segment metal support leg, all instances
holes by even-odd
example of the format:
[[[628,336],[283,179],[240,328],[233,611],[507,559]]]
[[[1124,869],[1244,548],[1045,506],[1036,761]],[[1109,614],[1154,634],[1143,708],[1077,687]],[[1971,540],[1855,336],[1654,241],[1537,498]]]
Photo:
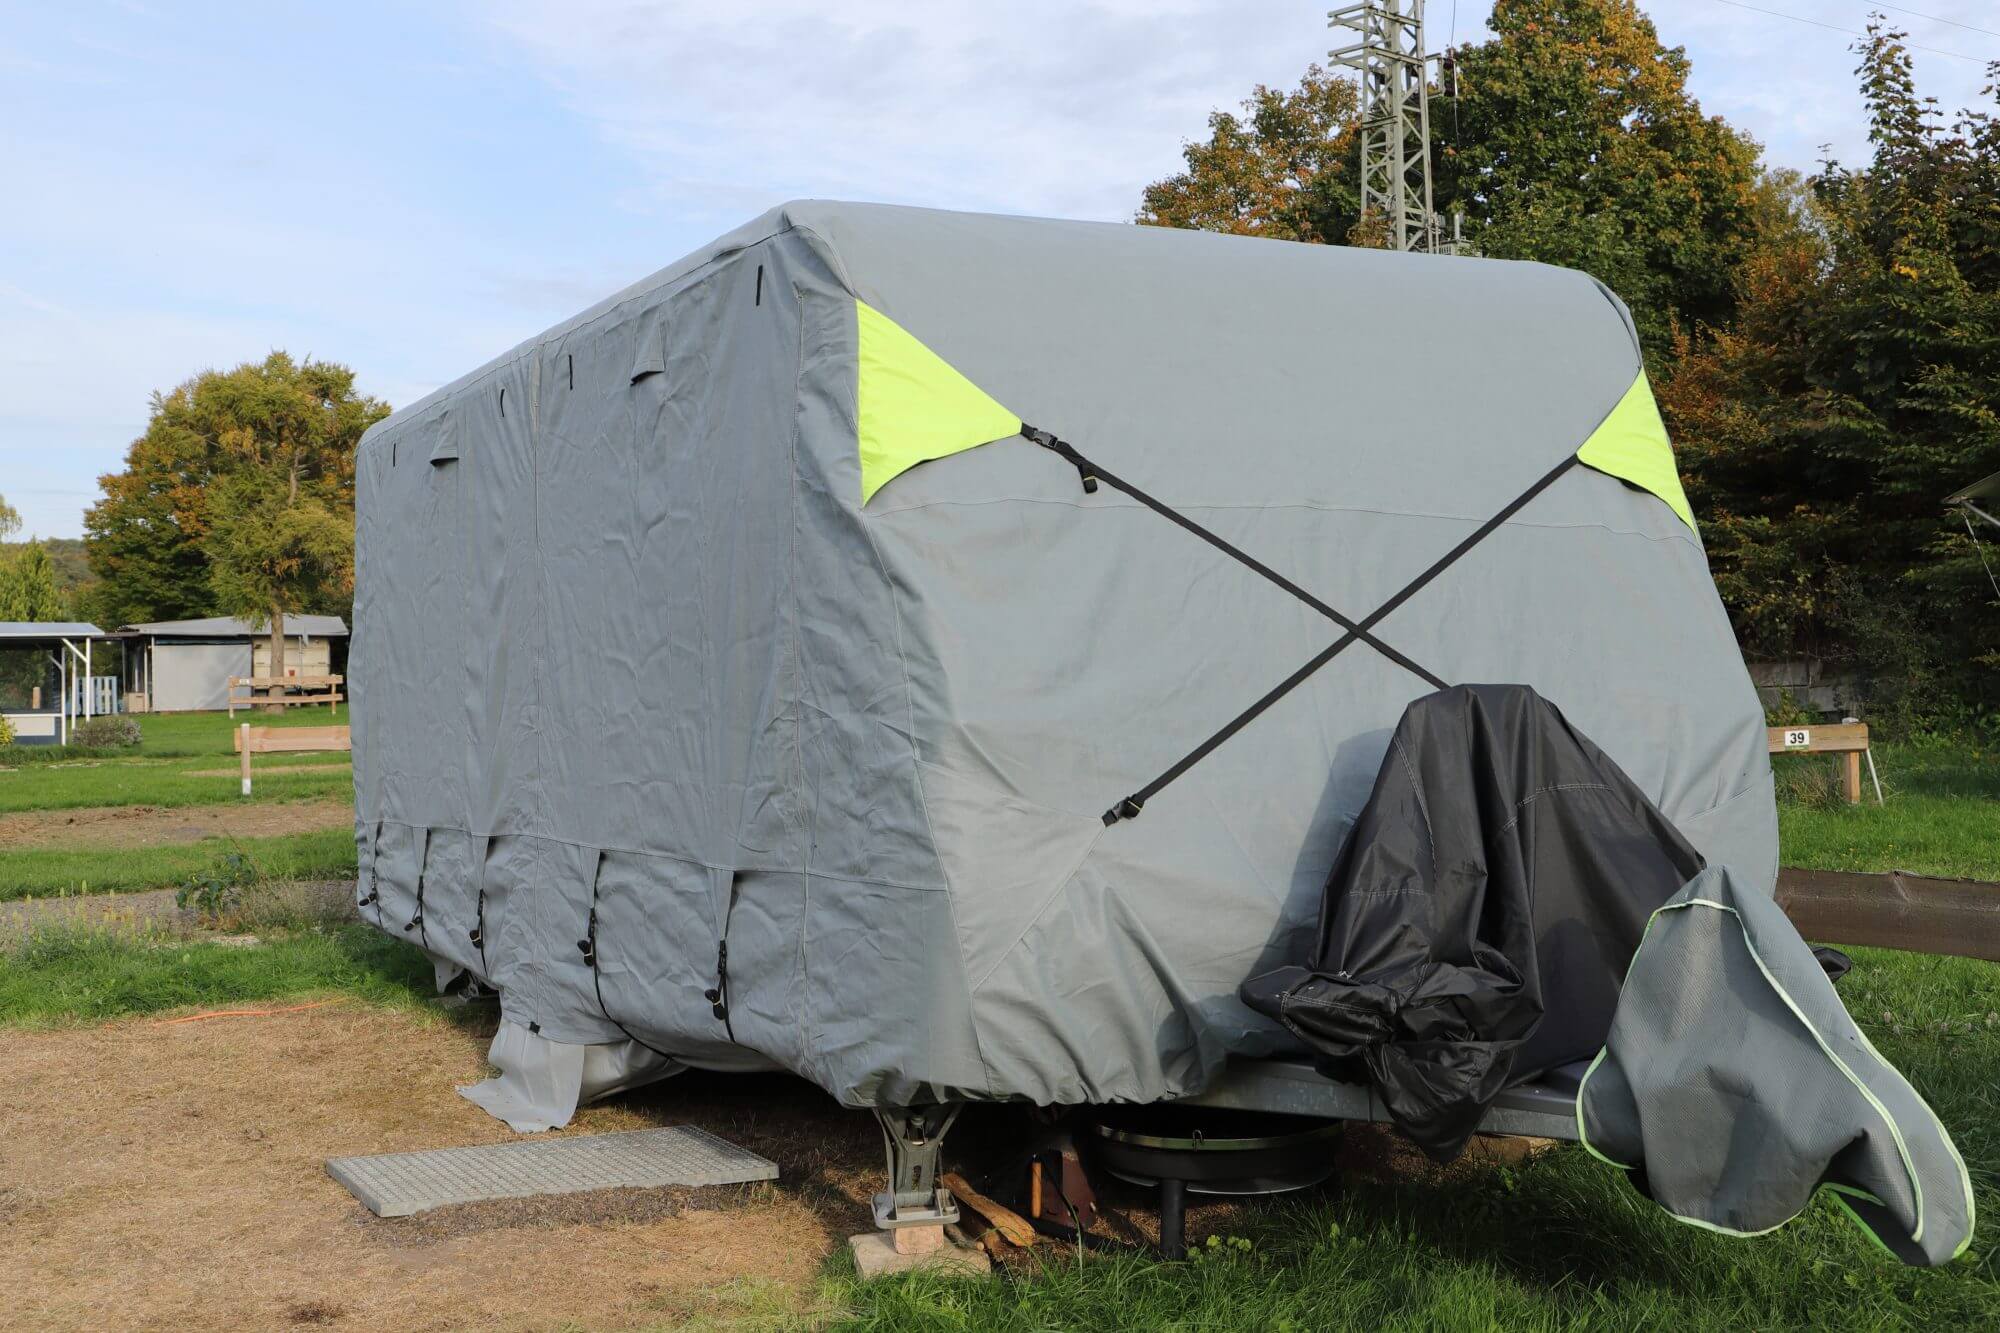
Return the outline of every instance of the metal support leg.
[[[959,1210],[950,1192],[939,1183],[942,1139],[963,1107],[954,1104],[919,1108],[876,1108],[874,1112],[883,1131],[891,1189],[873,1196],[873,1211],[877,1227],[884,1229],[926,1226],[941,1227],[959,1222]]]
[[[1168,1260],[1180,1260],[1186,1257],[1184,1226],[1185,1204],[1185,1180],[1162,1178],[1160,1182],[1160,1245],[1163,1257]]]

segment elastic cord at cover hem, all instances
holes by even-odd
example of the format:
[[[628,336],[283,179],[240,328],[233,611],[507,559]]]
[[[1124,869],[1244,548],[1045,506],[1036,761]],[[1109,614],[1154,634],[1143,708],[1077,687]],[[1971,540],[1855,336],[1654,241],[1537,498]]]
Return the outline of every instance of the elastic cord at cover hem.
[[[591,969],[595,996],[603,1016],[629,1040],[663,1058],[678,1063],[678,1058],[654,1046],[640,1038],[609,1012],[602,991],[601,974],[598,966],[596,948],[598,894],[602,867],[607,854],[599,850],[594,866],[591,884],[591,894],[586,937],[577,942],[585,963]]]

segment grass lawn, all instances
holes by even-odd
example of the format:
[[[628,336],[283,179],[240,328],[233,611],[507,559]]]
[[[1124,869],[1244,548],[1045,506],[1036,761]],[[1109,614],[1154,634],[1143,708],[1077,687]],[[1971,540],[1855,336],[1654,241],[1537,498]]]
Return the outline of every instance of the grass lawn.
[[[198,872],[211,869],[225,855],[236,851],[248,856],[262,877],[270,879],[320,879],[354,875],[357,857],[352,828],[335,828],[286,835],[234,839],[208,838],[195,842],[135,849],[24,848],[0,853],[0,901],[67,893],[130,892],[181,885]]]
[[[284,933],[252,947],[70,928],[39,931],[12,945],[0,957],[0,1022],[36,1026],[88,1023],[173,1009],[340,994],[369,1003],[400,1005],[428,1003],[434,995],[432,967],[419,951],[368,926],[349,925]]]
[[[234,724],[226,713],[140,715],[143,743],[135,750],[71,751],[22,747],[0,748],[0,815],[129,806],[169,809],[247,805],[259,808],[292,801],[350,798],[353,774],[345,753],[278,754],[259,757],[252,800],[243,801],[231,728],[244,721],[261,726],[346,725],[345,704],[336,709],[297,708],[278,714],[240,712]],[[243,850],[270,878],[333,877],[354,872],[355,852],[351,830],[318,828],[278,834],[266,820],[262,828],[238,829],[243,836],[140,847],[95,847],[102,829],[82,827],[56,844],[0,847],[0,900],[60,893],[136,891],[178,885],[231,850]]]
[[[226,713],[140,715],[143,743],[133,751],[74,751],[37,747],[0,748],[0,812],[143,804],[168,807],[229,803],[241,800],[231,735],[232,723]],[[258,767],[325,769],[321,772],[268,773],[255,779],[253,800],[276,801],[349,793],[353,787],[347,755],[335,752],[260,756]],[[236,721],[262,726],[347,725],[347,711],[342,704],[330,714],[325,708],[296,708],[279,715],[239,713]]]
[[[322,706],[296,706],[273,713],[239,710],[232,721],[228,713],[176,713],[137,715],[143,737],[140,752],[149,755],[233,754],[230,731],[244,723],[264,727],[349,725],[348,706],[342,703],[330,710]]]
[[[1969,744],[1928,741],[1874,747],[1888,803],[1878,806],[1864,771],[1864,802],[1854,807],[1834,797],[1828,779],[1833,766],[1826,756],[1776,756],[1774,764],[1783,797],[1779,807],[1783,864],[1804,868],[1867,871],[1904,870],[1921,874],[2000,881],[2000,755]]]

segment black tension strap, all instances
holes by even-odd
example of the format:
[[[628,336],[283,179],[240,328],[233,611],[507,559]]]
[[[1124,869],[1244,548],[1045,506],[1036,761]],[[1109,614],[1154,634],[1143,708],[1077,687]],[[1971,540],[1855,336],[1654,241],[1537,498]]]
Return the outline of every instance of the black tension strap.
[[[1335,608],[1233,544],[1125,480],[1102,469],[1052,433],[1024,424],[1020,433],[1033,442],[1059,455],[1078,469],[1085,492],[1094,493],[1100,480],[1212,545],[1359,637],[1391,660],[1430,683],[1435,689],[1447,688],[1447,682],[1370,633]]]
[[[1138,816],[1147,802],[1356,641],[1363,641],[1440,690],[1448,683],[1369,633],[1373,628],[1578,463],[1577,455],[1570,454],[1360,622],[1353,621],[1211,532],[1100,467],[1049,432],[1023,424],[1022,436],[1057,454],[1077,468],[1087,493],[1101,480],[1219,548],[1341,625],[1347,632],[1143,788],[1111,807],[1101,818],[1106,826]]]

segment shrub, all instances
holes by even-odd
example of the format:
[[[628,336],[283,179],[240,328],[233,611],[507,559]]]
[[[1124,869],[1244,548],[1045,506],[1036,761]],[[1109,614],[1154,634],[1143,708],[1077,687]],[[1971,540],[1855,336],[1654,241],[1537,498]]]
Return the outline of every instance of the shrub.
[[[15,736],[11,723],[4,715],[0,715],[0,748],[11,746],[14,742]]]
[[[75,724],[70,731],[70,742],[72,746],[96,749],[127,748],[137,747],[142,741],[140,726],[131,717],[107,715],[88,719]]]
[[[231,918],[241,905],[243,890],[259,882],[261,875],[254,861],[240,849],[222,854],[213,860],[210,866],[192,875],[176,892],[176,905],[184,911],[192,911],[201,918],[220,921]]]

